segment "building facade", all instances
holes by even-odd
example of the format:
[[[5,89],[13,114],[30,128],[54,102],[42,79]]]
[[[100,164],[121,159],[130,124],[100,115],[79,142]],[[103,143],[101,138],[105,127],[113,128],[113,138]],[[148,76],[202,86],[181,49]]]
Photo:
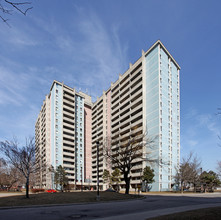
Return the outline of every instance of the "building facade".
[[[142,171],[146,166],[150,166],[154,169],[155,177],[155,181],[151,187],[151,191],[162,191],[171,190],[174,185],[173,177],[179,164],[180,158],[180,96],[179,73],[180,67],[161,42],[157,41],[147,52],[142,51],[142,55],[134,64],[130,64],[129,68],[123,75],[119,74],[119,78],[116,82],[111,83],[111,87],[94,103],[92,109],[92,180],[94,184],[97,182],[97,168],[96,163],[97,159],[96,142],[99,141],[100,145],[100,153],[102,150],[102,146],[107,137],[111,137],[112,151],[118,145],[122,145],[133,135],[139,135],[146,134],[150,139],[154,139],[154,149],[148,149],[148,147],[144,147],[142,156],[133,162],[133,167],[131,171],[131,187],[136,188],[142,181],[141,179]],[[101,153],[99,157],[100,162],[99,169],[100,181],[102,184],[102,172],[107,164]],[[108,185],[103,184],[105,189]],[[121,186],[125,185],[122,181]]]
[[[143,155],[134,161],[134,165],[131,171],[131,188],[136,188],[142,182],[141,177],[143,169],[147,166],[151,166],[154,170],[155,176],[155,181],[151,186],[151,191],[162,191],[171,190],[174,186],[174,182],[173,177],[179,164],[180,158],[180,92],[179,75],[180,67],[161,42],[157,41],[147,52],[142,51],[142,55],[134,64],[130,64],[129,68],[124,74],[120,74],[118,80],[111,84],[110,88],[106,91],[93,103],[88,95],[81,93],[76,93],[75,90],[55,81],[52,86],[50,94],[46,97],[36,123],[36,158],[42,163],[48,163],[55,167],[58,165],[64,165],[71,183],[79,184],[79,180],[83,180],[83,182],[96,186],[97,182],[97,163],[98,159],[97,144],[99,140],[99,182],[104,191],[109,185],[103,182],[102,176],[104,169],[112,170],[104,155],[103,147],[110,139],[112,152],[118,145],[122,144],[134,135],[147,135],[149,139],[154,139],[154,148],[151,149],[146,146],[142,148]],[[46,180],[52,179],[51,174],[41,174],[41,182],[47,187]],[[123,180],[120,185],[124,187]],[[43,157],[37,156],[43,154]]]
[[[49,96],[47,95],[37,119],[35,127],[36,156],[36,160],[40,163],[42,168],[39,175],[39,181],[38,186],[45,188],[55,188],[53,174],[49,169],[56,169],[59,165],[63,166],[67,174],[68,179],[70,186],[79,187],[83,184],[90,183],[91,173],[91,105],[92,107],[91,97],[81,92],[77,92],[73,89],[59,82],[54,81],[50,90]]]

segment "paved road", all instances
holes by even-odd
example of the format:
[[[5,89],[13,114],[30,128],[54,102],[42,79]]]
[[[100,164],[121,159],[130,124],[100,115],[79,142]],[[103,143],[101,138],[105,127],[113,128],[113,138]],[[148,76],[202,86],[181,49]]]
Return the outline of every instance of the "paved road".
[[[114,219],[126,220],[135,219],[145,219],[148,217],[152,217],[157,216],[161,214],[166,214],[176,212],[201,208],[217,206],[221,206],[221,194],[205,194],[189,195],[179,196],[174,194],[170,196],[166,195],[147,195],[144,199],[136,200],[114,202],[96,203],[86,204],[64,205],[55,206],[22,208],[4,209],[0,209],[0,219],[3,220],[27,220],[25,219],[32,220],[38,219],[43,220],[60,220],[83,219],[103,219],[107,220]]]

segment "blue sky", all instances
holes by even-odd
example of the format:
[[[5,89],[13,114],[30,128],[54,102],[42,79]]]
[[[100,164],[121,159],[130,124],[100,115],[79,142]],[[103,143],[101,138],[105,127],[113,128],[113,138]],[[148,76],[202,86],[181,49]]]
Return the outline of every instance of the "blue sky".
[[[16,12],[9,17],[10,28],[0,21],[0,140],[12,139],[16,135],[19,141],[23,142],[24,138],[34,134],[34,125],[43,100],[48,93],[54,79],[63,82],[68,85],[89,93],[94,99],[110,86],[110,82],[114,82],[118,77],[119,73],[124,73],[129,66],[129,62],[134,63],[141,55],[141,49],[147,50],[154,42],[160,39],[181,67],[180,75],[181,83],[181,157],[185,157],[190,151],[195,152],[202,161],[203,170],[215,169],[221,154],[221,149],[218,145],[221,128],[221,119],[216,115],[217,108],[221,107],[221,76],[220,72],[221,54],[221,15],[220,11],[221,1],[217,0],[200,1],[194,0],[136,0],[131,1],[121,0],[70,0],[39,0],[33,2],[33,8],[26,17]]]

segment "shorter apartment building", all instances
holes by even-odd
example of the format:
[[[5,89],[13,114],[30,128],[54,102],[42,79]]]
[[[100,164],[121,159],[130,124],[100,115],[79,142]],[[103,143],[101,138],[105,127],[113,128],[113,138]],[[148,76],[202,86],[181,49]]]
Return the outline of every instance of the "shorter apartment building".
[[[39,181],[37,185],[44,188],[55,188],[54,184],[53,173],[49,171],[49,167],[55,169],[60,165],[62,165],[66,171],[70,187],[81,187],[81,185],[89,186],[91,181],[91,124],[92,112],[91,108],[92,106],[91,97],[82,92],[76,92],[76,90],[67,86],[60,82],[54,81],[51,87],[49,95],[46,96],[37,119],[35,127],[36,160],[40,164],[42,168],[39,174]]]

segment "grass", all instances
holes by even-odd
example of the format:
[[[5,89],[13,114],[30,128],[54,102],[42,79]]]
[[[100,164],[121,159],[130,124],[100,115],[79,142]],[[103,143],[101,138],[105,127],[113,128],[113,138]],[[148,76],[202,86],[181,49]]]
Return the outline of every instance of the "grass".
[[[24,195],[19,196],[15,196],[5,197],[0,198],[0,207],[24,206],[35,205],[39,205],[58,204],[79,203],[87,203],[96,202],[96,192],[65,192],[63,193],[47,193],[31,194],[29,199],[26,199]],[[111,192],[100,192],[100,201],[126,200],[131,199],[141,198],[141,196],[135,195],[127,195],[119,193]]]
[[[215,208],[210,208],[200,209],[189,211],[183,212],[167,215],[157,217],[153,218],[149,218],[148,220],[187,220],[185,219],[192,220],[216,220],[221,219],[221,207],[213,207]]]

